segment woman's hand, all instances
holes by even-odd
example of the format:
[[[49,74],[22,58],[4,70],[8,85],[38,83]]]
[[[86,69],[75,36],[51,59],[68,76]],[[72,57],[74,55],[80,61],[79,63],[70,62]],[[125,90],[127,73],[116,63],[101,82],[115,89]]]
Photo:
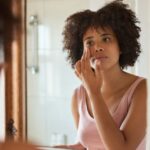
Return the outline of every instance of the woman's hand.
[[[90,53],[90,49],[86,49],[86,51],[85,49],[82,57],[81,60],[78,61],[75,65],[75,72],[78,77],[79,77],[87,91],[87,92],[91,91],[95,92],[95,90],[98,90],[99,91],[101,87],[102,82],[100,68],[101,70],[100,65],[96,65],[95,69],[92,68],[90,64],[90,57],[91,59]]]

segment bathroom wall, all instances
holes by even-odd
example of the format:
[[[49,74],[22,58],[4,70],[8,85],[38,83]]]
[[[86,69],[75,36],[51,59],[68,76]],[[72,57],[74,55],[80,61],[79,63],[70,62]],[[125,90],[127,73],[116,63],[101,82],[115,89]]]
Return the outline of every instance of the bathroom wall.
[[[147,146],[146,150],[149,150],[150,148],[150,116],[150,40],[149,42],[150,32],[149,28],[150,26],[150,1],[148,0],[144,0],[142,1],[137,1],[137,13],[141,22],[142,31],[141,34],[141,40],[140,38],[142,45],[142,54],[141,58],[142,58],[139,64],[139,71],[141,75],[145,76],[148,80],[148,100],[147,105],[148,111],[147,116],[148,120],[147,131]]]
[[[73,71],[70,66],[66,60],[66,54],[62,50],[62,37],[61,35],[65,19],[71,14],[77,11],[89,8],[89,4],[87,0],[77,0],[73,1],[67,0],[28,0],[27,3],[27,112],[28,140],[35,142],[41,145],[47,145],[63,143],[74,143],[76,135],[76,130],[73,122],[70,105],[72,93],[75,87],[79,86],[80,82],[75,76]],[[31,67],[33,59],[33,48],[35,48],[33,44],[33,36],[34,32],[30,24],[30,15],[37,15],[39,20],[38,27],[38,41],[37,45],[39,73],[34,73]]]

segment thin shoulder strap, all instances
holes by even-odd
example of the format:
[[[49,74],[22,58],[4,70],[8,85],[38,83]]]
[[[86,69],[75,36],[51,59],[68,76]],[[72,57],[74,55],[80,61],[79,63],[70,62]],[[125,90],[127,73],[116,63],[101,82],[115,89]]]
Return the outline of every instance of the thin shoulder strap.
[[[128,93],[128,105],[130,105],[132,98],[134,92],[137,87],[141,81],[145,79],[146,78],[140,77],[130,86]]]
[[[75,89],[75,93],[77,97],[78,109],[81,105],[82,99],[83,99],[84,89],[83,85],[80,85],[79,87]]]

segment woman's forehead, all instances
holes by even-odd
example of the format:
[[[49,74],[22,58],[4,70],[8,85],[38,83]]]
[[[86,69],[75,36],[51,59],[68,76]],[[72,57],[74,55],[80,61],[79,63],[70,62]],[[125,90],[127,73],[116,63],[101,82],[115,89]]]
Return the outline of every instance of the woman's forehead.
[[[86,31],[83,36],[83,39],[89,35],[93,33],[104,34],[105,33],[109,34],[114,35],[114,33],[111,28],[107,27],[99,27],[97,28],[93,27],[89,27]]]

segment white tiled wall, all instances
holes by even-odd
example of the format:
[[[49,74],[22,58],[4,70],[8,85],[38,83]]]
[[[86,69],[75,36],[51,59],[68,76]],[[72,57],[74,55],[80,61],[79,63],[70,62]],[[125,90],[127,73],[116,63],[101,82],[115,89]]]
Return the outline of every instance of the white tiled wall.
[[[144,0],[142,1],[137,1],[137,12],[141,22],[142,30],[142,35],[141,39],[142,45],[143,53],[141,61],[139,65],[139,70],[140,74],[143,74],[148,80],[148,88],[149,86],[148,93],[148,104],[147,102],[148,113],[147,118],[148,118],[147,135],[147,145],[146,150],[149,150],[150,148],[150,40],[149,42],[150,32],[149,28],[150,26],[150,1],[148,0]]]
[[[38,31],[39,37],[38,43],[39,65],[39,71],[37,74],[33,74],[28,68],[27,71],[27,82],[28,86],[27,91],[28,131],[28,139],[41,145],[49,145],[56,142],[69,143],[74,143],[76,136],[76,130],[74,125],[72,116],[71,111],[71,105],[70,105],[72,93],[75,87],[77,87],[81,82],[75,77],[74,72],[66,60],[65,54],[62,50],[62,38],[61,34],[63,29],[65,19],[71,14],[75,12],[80,10],[89,8],[89,2],[86,0],[77,0],[73,1],[67,0],[27,0],[27,5],[27,61],[29,66],[32,62],[32,32],[31,27],[29,24],[29,15],[38,15],[39,21]],[[58,141],[56,141],[56,136],[57,138]]]

